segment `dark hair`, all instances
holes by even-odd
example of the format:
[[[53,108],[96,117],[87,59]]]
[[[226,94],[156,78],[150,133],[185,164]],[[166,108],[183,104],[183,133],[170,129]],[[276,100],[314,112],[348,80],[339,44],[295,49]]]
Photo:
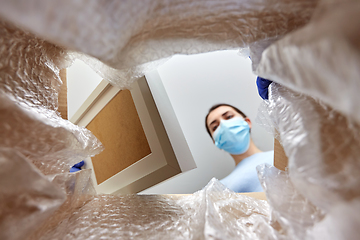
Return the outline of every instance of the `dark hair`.
[[[232,108],[241,115],[245,118],[247,117],[242,111],[235,107],[229,104],[228,104],[220,103],[222,104],[217,104],[213,106],[209,109],[207,116],[206,114],[205,122],[205,126],[207,131],[210,136],[211,137],[212,137],[209,129],[207,125],[207,121],[208,117],[211,112],[219,107],[223,106],[227,106]]]

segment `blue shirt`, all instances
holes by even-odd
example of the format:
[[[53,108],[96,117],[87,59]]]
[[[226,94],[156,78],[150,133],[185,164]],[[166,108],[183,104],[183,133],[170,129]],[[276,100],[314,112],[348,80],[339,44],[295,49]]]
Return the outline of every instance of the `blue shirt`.
[[[261,164],[266,163],[273,165],[274,151],[265,152],[257,153],[249,157],[242,160],[229,175],[219,181],[223,184],[228,188],[235,192],[262,192],[263,190],[257,175],[256,166]]]

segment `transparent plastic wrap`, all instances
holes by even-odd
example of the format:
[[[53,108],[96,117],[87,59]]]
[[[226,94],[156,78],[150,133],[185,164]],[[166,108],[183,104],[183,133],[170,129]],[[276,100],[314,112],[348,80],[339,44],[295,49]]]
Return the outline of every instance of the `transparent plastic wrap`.
[[[294,239],[318,239],[322,231],[330,228],[334,234],[330,237],[339,236],[340,232],[347,229],[346,239],[354,239],[360,224],[358,217],[348,213],[352,211],[359,212],[360,191],[358,187],[360,183],[359,173],[360,169],[359,157],[360,153],[360,124],[350,120],[320,101],[306,95],[295,92],[273,82],[270,86],[269,100],[264,102],[258,118],[259,122],[278,131],[284,149],[289,160],[288,173],[277,173],[280,175],[288,175],[288,183],[292,185],[297,195],[303,199],[304,205],[298,208],[305,212],[292,212],[292,204],[296,203],[293,198],[289,199],[284,198],[284,188],[276,184],[286,181],[275,181],[269,177],[262,180],[265,184],[266,193],[270,204],[275,210],[277,206],[272,199],[281,191],[281,199],[277,198],[283,211],[287,211],[287,217],[281,216],[281,221],[286,220],[294,233]],[[302,229],[306,228],[306,222],[298,222],[292,223],[291,218],[298,220],[307,215],[309,224],[318,223],[301,235]],[[332,229],[335,223],[341,223],[338,231]],[[325,218],[323,222],[314,220],[322,219],[321,214]],[[344,212],[343,216],[339,213],[340,208]],[[316,215],[311,214],[312,211],[316,213]]]
[[[269,224],[269,206],[267,202],[263,200],[258,200],[250,197],[237,194],[228,189],[215,179],[212,179],[204,189],[193,194],[196,199],[203,194],[203,197],[205,212],[204,235],[205,239],[276,239],[276,234],[273,228]]]
[[[45,221],[38,225],[27,239],[58,239],[54,237],[60,234],[63,235],[67,233],[72,216],[84,206],[88,202],[92,200],[95,196],[96,192],[92,184],[91,177],[91,169],[81,171],[74,173],[65,173],[48,176],[48,179],[56,186],[61,189],[66,196],[64,203]],[[53,231],[61,229],[61,232],[57,233]]]
[[[320,101],[302,94],[294,92],[280,85],[272,83],[270,87],[270,94],[269,101],[264,103],[264,109],[263,113],[267,115],[268,119],[276,119],[279,121],[271,121],[273,127],[277,129],[280,135],[285,152],[289,159],[289,171],[291,180],[298,190],[302,194],[318,207],[327,211],[335,204],[342,201],[347,201],[360,196],[360,191],[358,187],[360,183],[360,178],[358,177],[360,170],[360,163],[359,159],[360,153],[360,125],[357,123],[348,119],[338,112],[327,106]]]
[[[359,1],[334,1],[322,1],[313,18],[305,27],[286,36],[265,50],[256,71],[260,76],[271,79],[277,82],[270,85],[269,101],[265,101],[260,111],[259,120],[271,131],[277,130],[283,146],[289,161],[289,178],[296,189],[301,195],[325,214],[323,221],[319,222],[308,235],[308,239],[317,239],[321,237],[327,239],[358,239],[360,221],[354,212],[359,212],[360,193],[359,189],[360,181],[359,175],[360,171],[360,120],[359,101],[360,55],[359,46],[360,6]]]
[[[39,170],[32,165],[23,155],[14,150],[0,147],[0,235],[0,239],[25,239],[29,234],[33,233],[34,229],[53,214],[56,209],[64,202],[65,196],[59,187],[53,184],[42,175]]]
[[[325,213],[315,206],[299,193],[291,181],[288,172],[282,171],[272,166],[263,164],[257,167],[258,175],[267,197],[268,202],[271,207],[271,224],[278,232],[278,239],[312,239],[307,234],[312,231],[313,227],[323,219],[325,215]]]
[[[16,0],[0,2],[0,18],[7,20],[0,22],[0,117],[1,210],[0,225],[2,239],[97,239],[105,238],[142,239],[319,239],[325,236],[329,239],[351,239],[359,235],[359,169],[360,113],[357,94],[359,75],[359,5],[358,1],[323,1],[309,25],[295,32],[290,32],[304,25],[309,21],[317,4],[315,0],[197,1],[175,1],[169,0],[147,1],[74,1]],[[271,84],[269,101],[263,103],[262,118],[268,128],[277,130],[289,160],[289,173],[266,167],[259,169],[259,175],[270,203],[235,194],[213,179],[203,190],[191,195],[181,196],[96,195],[90,180],[90,170],[67,174],[69,167],[76,162],[101,151],[101,145],[89,131],[60,118],[57,112],[57,97],[60,85],[59,70],[70,65],[73,58],[83,59],[102,76],[122,88],[131,84],[134,80],[175,54],[190,54],[249,46],[254,69],[260,74],[284,85]],[[314,95],[317,99],[298,92]]]
[[[101,144],[87,129],[79,127],[61,118],[56,110],[58,105],[58,91],[62,83],[59,74],[60,69],[71,64],[64,50],[19,29],[8,23],[0,22],[0,41],[1,45],[0,52],[0,113],[0,146],[14,149],[29,158],[44,174],[52,174],[67,171],[71,165],[89,156],[99,153],[102,149]]]
[[[152,1],[146,0],[134,1],[130,0],[122,1],[78,1],[74,0],[58,1],[34,0],[18,0],[14,1],[1,1],[0,16],[28,30],[49,41],[65,47],[70,50],[84,54],[82,58],[90,57],[87,62],[103,77],[119,87],[129,86],[135,79],[144,75],[144,72],[157,65],[156,61],[162,59],[170,57],[175,54],[193,54],[226,49],[237,49],[248,46],[257,41],[276,38],[304,25],[308,22],[317,4],[317,0],[251,0],[241,1],[227,0],[223,1],[161,0]]]
[[[326,0],[321,2],[311,21],[304,27],[286,36],[272,45],[264,51],[261,61],[257,67],[255,72],[263,78],[270,79],[291,89],[317,98],[348,117],[360,122],[360,95],[358,94],[360,87],[360,83],[359,79],[360,73],[360,14],[360,2],[356,0]]]
[[[214,178],[204,189],[191,195],[139,195],[133,194],[116,196],[112,195],[100,195],[84,198],[84,194],[71,192],[69,196],[75,197],[77,205],[73,202],[71,206],[64,206],[51,217],[55,224],[46,223],[46,227],[39,230],[31,239],[99,239],[103,238],[110,239],[250,239],[266,239],[273,229],[268,225],[269,219],[269,206],[266,201],[239,195],[227,189]],[[79,205],[79,197],[82,197],[82,201]]]

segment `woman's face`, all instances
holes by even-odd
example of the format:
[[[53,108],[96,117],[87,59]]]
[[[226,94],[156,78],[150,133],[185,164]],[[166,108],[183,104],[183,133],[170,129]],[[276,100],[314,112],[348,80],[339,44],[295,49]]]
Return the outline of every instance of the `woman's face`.
[[[208,116],[207,121],[207,125],[210,131],[212,137],[214,132],[217,129],[220,124],[221,119],[222,120],[226,120],[230,119],[234,117],[239,117],[243,119],[248,122],[248,123],[251,128],[251,123],[249,119],[247,118],[244,119],[242,115],[239,113],[235,111],[236,110],[229,106],[220,106],[212,111]]]

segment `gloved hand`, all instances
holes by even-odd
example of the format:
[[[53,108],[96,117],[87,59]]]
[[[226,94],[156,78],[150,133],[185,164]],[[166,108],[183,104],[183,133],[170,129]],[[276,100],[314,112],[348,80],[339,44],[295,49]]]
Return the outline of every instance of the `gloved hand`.
[[[76,164],[71,167],[70,172],[76,172],[81,170],[81,168],[85,163],[86,162],[82,161]]]
[[[264,99],[268,99],[268,87],[272,82],[272,81],[262,78],[258,76],[256,82],[258,89],[259,95]]]

